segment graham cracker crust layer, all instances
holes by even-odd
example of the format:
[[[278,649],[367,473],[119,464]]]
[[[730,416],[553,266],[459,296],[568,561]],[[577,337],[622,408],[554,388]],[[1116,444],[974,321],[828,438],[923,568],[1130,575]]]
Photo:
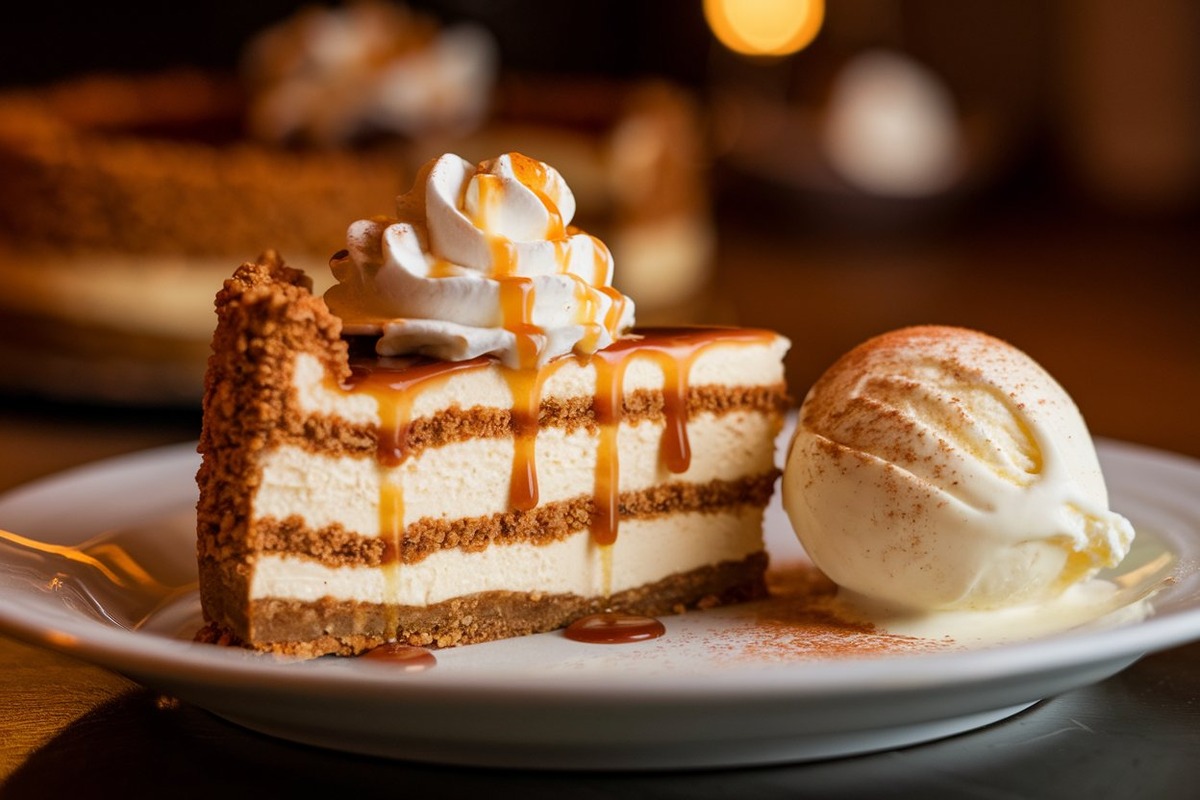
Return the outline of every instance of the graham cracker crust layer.
[[[426,607],[397,607],[327,600],[310,603],[270,599],[251,602],[248,608],[234,609],[238,632],[212,621],[197,636],[198,641],[242,646],[259,651],[309,658],[325,655],[353,656],[390,640],[438,649],[556,630],[587,614],[614,609],[654,617],[764,598],[768,595],[764,578],[768,556],[761,552],[737,562],[728,562],[670,576],[659,582],[606,597],[586,598],[575,595],[551,595],[517,592],[487,592],[461,597]]]

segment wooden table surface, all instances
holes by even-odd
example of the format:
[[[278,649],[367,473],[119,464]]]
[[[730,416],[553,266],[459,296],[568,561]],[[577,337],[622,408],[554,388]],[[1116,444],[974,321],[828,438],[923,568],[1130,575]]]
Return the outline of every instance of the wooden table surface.
[[[805,765],[705,773],[616,775],[533,773],[459,769],[355,757],[298,746],[250,733],[95,666],[0,636],[0,795],[11,797],[146,795],[199,796],[275,794],[293,789],[417,793],[438,796],[514,792],[531,799],[579,789],[591,797],[856,796],[883,785],[927,796],[1112,797],[1194,797],[1196,752],[1200,752],[1200,644],[1148,656],[1111,679],[1040,703],[1014,718],[974,733],[897,752]],[[1007,339],[1040,361],[1073,394],[1095,435],[1128,440],[1200,459],[1200,286],[1195,235],[1184,230],[1094,223],[1048,226],[999,222],[962,233],[926,237],[798,235],[784,239],[745,226],[723,232],[713,318],[778,329],[793,339],[787,369],[796,399],[830,361],[868,335],[909,323],[938,322],[969,325]],[[0,490],[106,457],[197,438],[199,418],[195,410],[100,409],[0,397]]]

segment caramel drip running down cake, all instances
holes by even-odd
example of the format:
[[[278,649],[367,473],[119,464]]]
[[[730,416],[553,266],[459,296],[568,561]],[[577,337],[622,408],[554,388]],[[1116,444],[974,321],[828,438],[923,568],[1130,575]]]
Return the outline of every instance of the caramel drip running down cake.
[[[762,514],[778,480],[775,443],[788,404],[782,359],[790,343],[772,331],[716,327],[636,329],[633,301],[612,288],[613,259],[602,242],[570,225],[575,201],[561,174],[539,161],[512,152],[477,165],[447,154],[422,167],[412,190],[397,200],[397,216],[354,221],[330,265],[337,282],[322,298],[313,294],[311,280],[272,251],[240,267],[216,297],[217,325],[206,379],[198,509],[198,559],[205,626],[198,639],[299,656],[353,655],[389,641],[440,648],[552,630],[598,610],[661,615],[765,596]]]

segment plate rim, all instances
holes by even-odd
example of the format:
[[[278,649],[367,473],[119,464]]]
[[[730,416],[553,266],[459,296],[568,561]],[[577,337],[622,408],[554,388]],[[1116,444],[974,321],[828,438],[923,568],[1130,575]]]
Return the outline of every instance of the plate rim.
[[[964,733],[1012,716],[1045,698],[1108,678],[1150,652],[1200,638],[1200,572],[1187,575],[1186,603],[1166,614],[1106,630],[1055,634],[1036,640],[979,649],[754,665],[694,674],[579,675],[458,672],[439,669],[398,675],[393,669],[372,669],[355,659],[281,660],[244,650],[201,644],[101,623],[45,597],[33,603],[30,589],[0,587],[0,616],[0,631],[124,675],[152,689],[168,692],[239,726],[283,739],[343,752],[461,766],[577,770],[709,769],[806,762],[888,750]],[[178,513],[198,495],[191,477],[200,464],[194,441],[134,452],[75,467],[0,494],[0,525],[6,525],[13,509],[40,511],[67,489],[148,474],[174,482],[164,489],[159,514]],[[1185,485],[1200,488],[1200,462],[1138,445],[1097,440],[1101,456],[1183,475]],[[1186,532],[1192,558],[1200,558],[1200,493],[1187,505]],[[38,609],[66,622],[55,630],[36,618]],[[104,509],[109,521],[130,512],[128,502]],[[123,523],[132,526],[155,519],[145,511]],[[90,535],[59,542],[78,543],[98,534],[89,527]]]
[[[930,672],[939,672],[938,684],[965,685],[1008,678],[1019,672],[1045,672],[1108,659],[1134,658],[1200,638],[1200,594],[1192,607],[1120,627],[1120,643],[1112,642],[1112,631],[1070,632],[978,650],[910,654],[746,666],[706,675],[660,677],[644,674],[591,687],[589,695],[596,698],[651,696],[664,701],[663,692],[687,702],[721,689],[748,698],[785,693],[826,697],[832,693],[857,695],[920,688]],[[416,680],[396,681],[394,674],[292,668],[295,662],[266,661],[258,654],[186,642],[106,625],[82,616],[63,630],[48,630],[7,602],[0,607],[0,630],[33,644],[54,649],[119,672],[152,675],[201,676],[214,685],[237,686],[248,680],[282,680],[289,688],[311,690],[326,686],[340,693],[353,686],[390,687],[400,695],[416,686],[423,693],[485,695],[501,689],[526,697],[576,695],[586,679],[523,677],[507,673],[496,679],[478,675],[449,675],[436,669],[410,677]],[[53,496],[78,485],[110,481],[147,469],[174,476],[169,468],[194,470],[200,464],[194,440],[146,449],[98,460],[30,481],[0,494],[0,526],[14,509],[27,513]],[[1130,442],[1095,437],[1102,461],[1135,461],[1189,474],[1200,486],[1200,460]],[[744,677],[752,672],[756,680],[746,687]],[[1084,659],[1080,653],[1101,650]],[[952,663],[952,670],[938,669]]]

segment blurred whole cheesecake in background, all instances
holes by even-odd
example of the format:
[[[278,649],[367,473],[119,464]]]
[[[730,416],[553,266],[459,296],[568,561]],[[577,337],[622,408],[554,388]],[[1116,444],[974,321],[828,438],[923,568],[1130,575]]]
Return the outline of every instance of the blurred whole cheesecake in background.
[[[557,165],[576,191],[579,224],[605,237],[622,268],[623,290],[644,297],[642,317],[655,325],[698,316],[688,300],[707,279],[712,238],[699,108],[683,88],[658,80],[589,80],[503,73],[491,34],[475,25],[446,25],[397,4],[362,2],[333,9],[308,7],[247,41],[238,69],[222,73],[185,68],[140,75],[84,75],[49,86],[10,89],[0,96],[0,274],[8,288],[0,302],[0,388],[74,400],[188,406],[199,403],[212,326],[211,287],[228,275],[229,264],[252,260],[269,247],[309,274],[325,276],[328,259],[345,241],[345,221],[390,213],[390,206],[432,154],[453,150],[472,160],[515,148]]]

